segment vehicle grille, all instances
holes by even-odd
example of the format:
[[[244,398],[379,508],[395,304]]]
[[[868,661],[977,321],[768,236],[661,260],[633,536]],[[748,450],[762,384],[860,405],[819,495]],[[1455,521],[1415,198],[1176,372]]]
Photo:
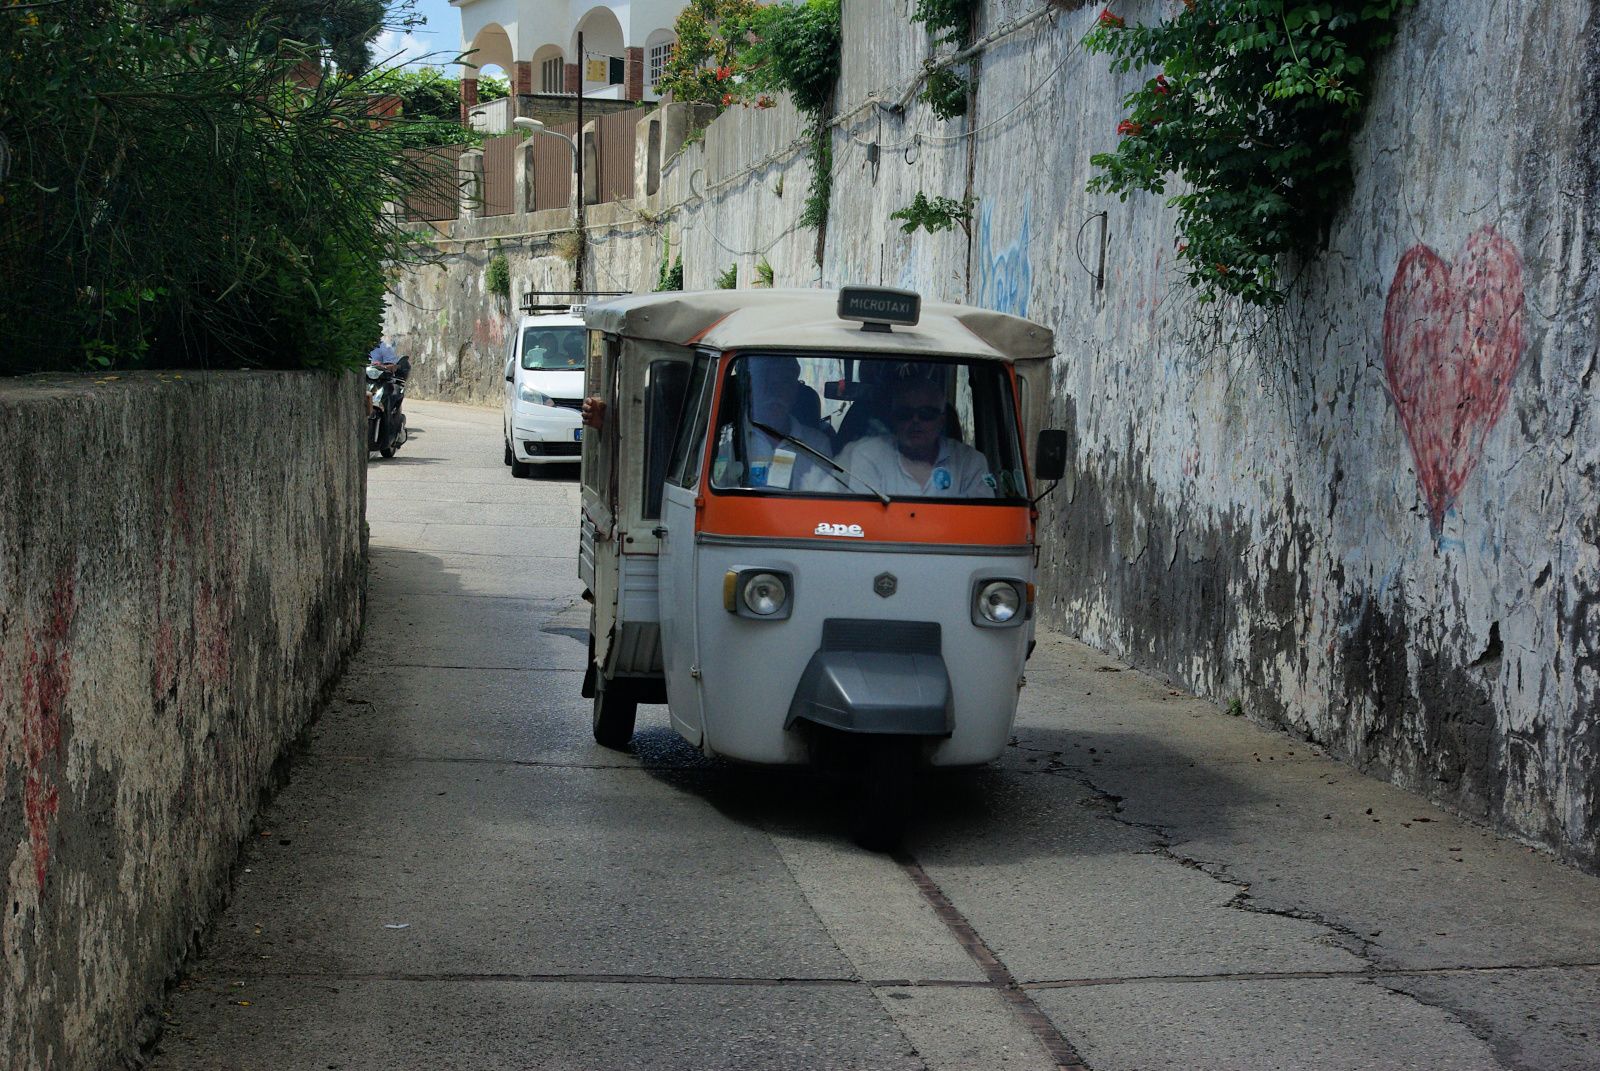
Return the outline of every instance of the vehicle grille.
[[[582,404],[582,399],[573,399],[551,398],[553,406],[575,410],[581,410]]]
[[[581,455],[581,443],[525,441],[524,444],[525,450],[529,455],[575,457]]]

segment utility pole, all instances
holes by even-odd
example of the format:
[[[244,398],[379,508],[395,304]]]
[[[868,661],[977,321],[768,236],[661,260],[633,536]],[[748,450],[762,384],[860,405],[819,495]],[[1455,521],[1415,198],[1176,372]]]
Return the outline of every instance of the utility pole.
[[[577,251],[575,259],[575,278],[574,289],[581,295],[585,290],[585,267],[587,242],[586,225],[586,202],[584,176],[585,141],[583,100],[587,58],[584,48],[584,36],[581,30],[577,36],[577,45],[579,73],[576,108],[577,131],[576,136],[576,209]]]

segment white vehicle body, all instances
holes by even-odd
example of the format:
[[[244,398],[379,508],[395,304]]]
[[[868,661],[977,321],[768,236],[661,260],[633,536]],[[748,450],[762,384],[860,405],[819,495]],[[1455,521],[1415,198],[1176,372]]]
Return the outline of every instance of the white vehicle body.
[[[522,316],[508,341],[503,373],[504,382],[503,425],[506,464],[513,466],[513,475],[526,475],[531,465],[580,462],[582,432],[580,410],[584,386],[585,331],[580,308],[571,312]]]
[[[849,736],[912,739],[931,766],[968,766],[994,760],[1008,741],[1032,636],[1036,541],[1033,482],[1020,446],[1025,430],[1040,426],[1054,340],[1047,328],[1018,318],[971,307],[928,304],[910,326],[871,330],[838,313],[843,296],[830,291],[717,292],[635,296],[589,308],[588,392],[606,401],[604,425],[584,443],[579,571],[592,603],[592,652],[584,693],[594,698],[596,739],[618,747],[631,736],[635,702],[668,702],[673,728],[707,754],[761,764],[806,763],[815,729]],[[718,423],[741,420],[741,379],[763,361],[793,365],[807,391],[840,419],[809,423],[790,443],[873,436],[852,414],[878,412],[907,426],[938,426],[984,445],[1000,478],[974,493],[896,490],[895,496],[802,481],[800,446],[791,447],[780,483],[777,460],[739,475],[737,435],[720,434]],[[940,404],[889,404],[920,389],[892,386],[910,373],[924,377]],[[1011,599],[1005,617],[982,616],[990,591]],[[776,591],[772,607],[754,609],[752,590]]]

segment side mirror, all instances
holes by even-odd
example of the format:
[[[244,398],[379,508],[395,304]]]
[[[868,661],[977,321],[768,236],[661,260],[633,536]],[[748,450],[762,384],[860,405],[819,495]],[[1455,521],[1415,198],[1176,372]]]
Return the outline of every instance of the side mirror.
[[[1062,479],[1065,474],[1068,445],[1068,435],[1063,429],[1050,429],[1039,432],[1034,459],[1034,476],[1037,481],[1056,481]]]

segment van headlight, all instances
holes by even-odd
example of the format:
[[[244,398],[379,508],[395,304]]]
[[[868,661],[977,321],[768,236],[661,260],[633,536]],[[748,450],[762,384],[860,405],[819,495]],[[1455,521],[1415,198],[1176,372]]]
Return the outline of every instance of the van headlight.
[[[521,386],[519,393],[520,399],[524,402],[544,406],[549,406],[553,404],[550,397],[528,386]]]
[[[1031,585],[1019,580],[1008,578],[981,579],[974,584],[972,619],[978,627],[994,628],[1015,626],[1025,620],[1031,607]]]
[[[727,572],[724,579],[724,607],[738,616],[772,620],[788,619],[792,610],[793,576],[785,571],[765,569],[745,569]]]

